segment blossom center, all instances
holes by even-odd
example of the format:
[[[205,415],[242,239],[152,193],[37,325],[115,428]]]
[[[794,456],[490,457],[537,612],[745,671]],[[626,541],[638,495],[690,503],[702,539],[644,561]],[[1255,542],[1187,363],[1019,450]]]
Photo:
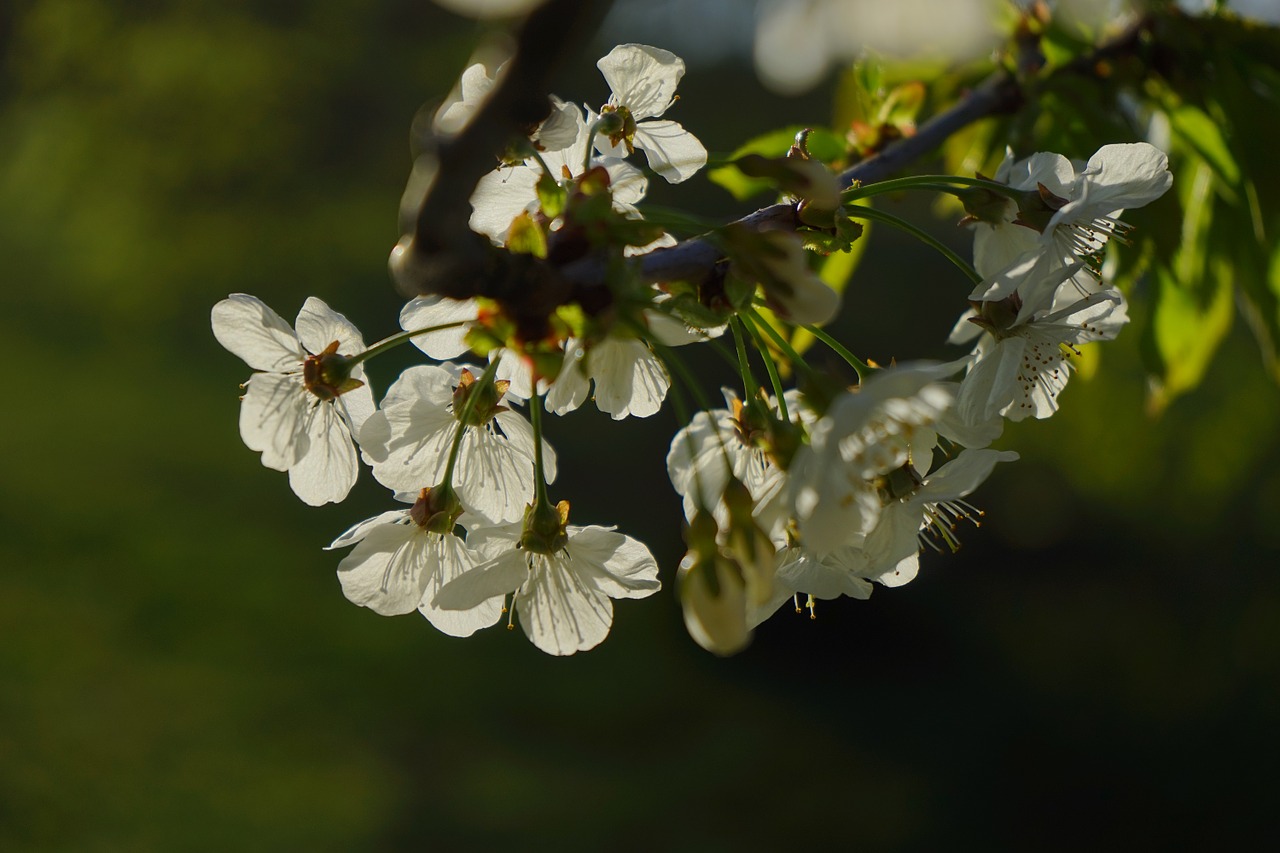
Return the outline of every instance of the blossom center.
[[[338,353],[339,342],[334,340],[321,353],[307,356],[303,363],[303,384],[306,389],[323,401],[332,401],[342,394],[364,386],[362,381],[351,378],[352,365],[349,358]]]
[[[615,115],[621,119],[621,128],[608,133],[609,142],[614,146],[624,143],[629,154],[634,152],[634,138],[637,128],[636,122],[627,106],[607,104],[601,108],[602,115],[609,114]]]

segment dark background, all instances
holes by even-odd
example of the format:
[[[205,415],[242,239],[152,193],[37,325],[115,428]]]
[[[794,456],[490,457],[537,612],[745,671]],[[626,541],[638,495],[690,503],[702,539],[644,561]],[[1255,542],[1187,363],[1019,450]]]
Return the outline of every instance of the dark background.
[[[423,3],[27,0],[0,9],[0,338],[5,356],[4,472],[0,481],[0,850],[370,850],[517,847],[726,850],[780,844],[877,848],[1234,848],[1272,827],[1280,667],[1280,401],[1243,332],[1233,335],[1201,390],[1148,418],[1134,326],[1104,352],[1094,380],[1073,379],[1058,417],[1010,428],[998,446],[1023,453],[975,496],[988,518],[956,557],[925,556],[918,581],[867,600],[820,603],[817,621],[780,612],[734,660],[707,656],[687,638],[669,585],[681,554],[679,506],[662,465],[676,423],[669,408],[650,420],[613,423],[592,408],[549,423],[563,472],[552,496],[573,501],[575,522],[613,524],[648,543],[663,568],[664,591],[643,602],[620,602],[611,637],[593,652],[555,660],[501,628],[459,642],[412,616],[386,620],[344,601],[333,572],[340,556],[319,549],[350,524],[392,505],[367,472],[346,504],[308,509],[238,441],[235,397],[248,369],[212,339],[208,309],[230,291],[255,293],[290,320],[307,295],[320,295],[374,340],[394,331],[400,302],[385,273],[416,109],[446,93],[484,28]],[[940,343],[963,305],[966,283],[928,252],[881,228],[848,292],[838,332],[855,350],[878,360],[954,354]],[[787,101],[764,92],[733,45],[694,57],[673,114],[717,153],[780,124],[828,120],[831,88]],[[597,105],[609,94],[592,63],[615,43],[661,36],[630,32],[624,15],[568,62],[559,95]],[[724,220],[748,209],[699,177],[677,191],[655,186],[650,198]],[[373,364],[374,387],[384,390],[409,353]],[[929,225],[967,250],[951,219]],[[899,213],[927,222],[929,207],[901,204]]]

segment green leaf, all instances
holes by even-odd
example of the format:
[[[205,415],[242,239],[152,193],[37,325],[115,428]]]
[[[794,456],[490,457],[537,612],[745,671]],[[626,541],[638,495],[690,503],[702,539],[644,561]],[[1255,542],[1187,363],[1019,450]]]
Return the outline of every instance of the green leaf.
[[[733,152],[728,159],[733,160],[752,154],[773,158],[784,157],[800,131],[807,129],[802,125],[793,125],[778,129],[754,138]],[[774,188],[771,179],[750,177],[742,173],[732,162],[709,171],[708,176],[711,181],[727,190],[738,200],[744,200]],[[814,127],[808,137],[808,149],[813,158],[825,163],[837,162],[844,156],[846,148],[842,139],[830,129]]]
[[[1182,186],[1184,217],[1180,246],[1170,262],[1156,264],[1152,318],[1147,333],[1147,344],[1157,362],[1149,400],[1150,410],[1159,413],[1174,398],[1197,387],[1201,381],[1208,365],[1232,325],[1234,302],[1233,271],[1230,255],[1224,251],[1210,255],[1209,247],[1214,216],[1213,169],[1206,161],[1197,161]]]
[[[1173,130],[1187,146],[1194,150],[1212,166],[1215,172],[1229,188],[1238,187],[1241,177],[1241,171],[1222,133],[1221,126],[1202,110],[1189,103],[1169,107],[1167,112]]]

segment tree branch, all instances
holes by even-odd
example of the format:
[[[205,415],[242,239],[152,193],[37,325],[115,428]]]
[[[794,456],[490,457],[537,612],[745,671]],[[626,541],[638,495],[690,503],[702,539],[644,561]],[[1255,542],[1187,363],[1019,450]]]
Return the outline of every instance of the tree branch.
[[[462,134],[425,153],[430,181],[414,221],[413,233],[404,237],[391,258],[393,275],[406,294],[435,293],[455,298],[483,296],[502,302],[524,330],[534,335],[554,307],[571,301],[603,304],[605,265],[598,257],[584,257],[561,266],[500,250],[469,229],[470,198],[479,179],[493,168],[493,152],[501,150],[517,128],[540,121],[548,113],[547,80],[574,27],[587,17],[590,0],[549,0],[530,15],[519,35],[516,53],[502,82]],[[1027,98],[1016,76],[1002,70],[991,75],[949,108],[925,121],[913,136],[902,138],[841,174],[841,185],[881,181],[941,145],[950,136],[979,119],[1020,110]],[[705,234],[634,259],[642,281],[701,280],[724,258],[723,251]],[[1151,22],[1144,18],[1120,35],[1054,73],[1097,75],[1106,61],[1135,52]],[[800,224],[794,204],[779,203],[758,210],[731,223],[755,230],[794,229]]]
[[[840,175],[841,186],[848,186],[857,181],[868,183],[882,180],[940,145],[950,136],[973,122],[991,115],[1016,110],[1022,103],[1021,89],[1009,74],[999,71],[987,79],[950,108],[926,121],[915,135],[898,140],[874,156],[862,161]],[[722,256],[720,250],[703,237],[683,241],[675,246],[656,250],[643,256],[640,262],[640,277],[648,282],[701,278]],[[757,230],[794,229],[799,222],[794,205],[783,203],[760,209],[735,222]],[[588,270],[568,268],[565,275],[575,279]]]

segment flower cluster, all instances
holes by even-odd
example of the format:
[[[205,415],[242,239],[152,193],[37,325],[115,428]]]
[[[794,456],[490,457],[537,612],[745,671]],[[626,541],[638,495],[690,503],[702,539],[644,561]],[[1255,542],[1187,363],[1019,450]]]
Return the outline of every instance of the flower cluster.
[[[539,313],[491,299],[414,298],[400,312],[401,331],[367,348],[353,325],[315,297],[306,302],[293,329],[257,298],[237,293],[213,307],[215,337],[256,371],[243,387],[241,436],[267,467],[288,472],[292,491],[313,506],[345,499],[363,462],[402,505],[355,524],[328,547],[349,550],[337,568],[346,598],[383,616],[419,612],[444,634],[465,637],[506,618],[547,654],[566,655],[598,646],[611,629],[614,599],[647,597],[660,588],[658,564],[645,545],[609,527],[571,525],[569,502],[550,499],[558,459],[543,431],[544,413],[563,414],[590,402],[614,420],[656,415],[678,379],[701,400],[674,348],[696,344],[719,350],[738,365],[742,391],[725,389],[725,408],[705,406],[677,430],[665,464],[683,504],[688,550],[675,575],[688,633],[704,648],[723,655],[743,649],[756,626],[789,600],[813,613],[818,599],[868,597],[875,584],[898,587],[917,577],[922,549],[955,550],[961,522],[978,524],[982,513],[966,500],[999,464],[1018,455],[990,448],[1008,420],[1052,415],[1078,344],[1113,338],[1127,319],[1124,298],[1101,281],[1101,256],[1109,239],[1124,237],[1121,209],[1151,202],[1171,185],[1165,155],[1145,144],[1106,146],[1080,167],[1053,153],[1004,162],[995,180],[931,176],[964,200],[975,229],[975,289],[951,339],[974,349],[953,361],[870,366],[819,327],[837,317],[841,300],[812,270],[814,251],[843,251],[859,235],[857,199],[895,188],[894,181],[840,191],[826,167],[809,159],[801,140],[788,158],[743,165],[772,176],[799,213],[798,232],[729,226],[712,237],[724,255],[705,277],[649,284],[632,258],[676,241],[663,224],[648,221],[638,207],[650,172],[676,184],[706,164],[706,150],[681,125],[661,117],[672,107],[684,64],[667,50],[623,44],[597,63],[612,92],[597,111],[553,98],[549,117],[513,143],[473,192],[471,226],[502,251],[532,255],[551,266],[591,257],[608,272],[591,296],[548,305]],[[503,74],[473,65],[434,118],[438,134],[463,128]],[[404,369],[375,406],[363,363],[409,341],[432,361]],[[846,360],[860,378],[852,387],[816,371],[793,346],[791,332],[802,327]],[[784,388],[780,358],[800,382]],[[752,352],[769,378],[764,388],[756,378]]]

